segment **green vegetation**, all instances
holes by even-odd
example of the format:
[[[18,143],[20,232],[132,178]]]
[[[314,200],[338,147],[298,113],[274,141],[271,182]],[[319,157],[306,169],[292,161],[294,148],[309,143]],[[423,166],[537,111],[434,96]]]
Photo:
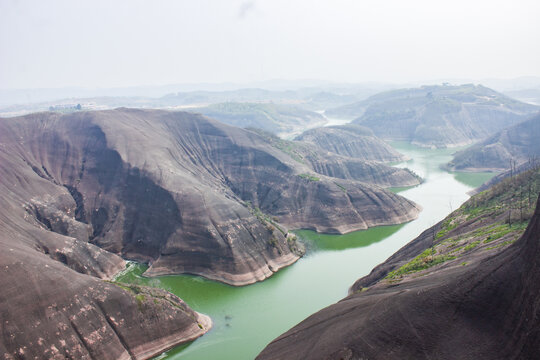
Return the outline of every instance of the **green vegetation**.
[[[269,132],[261,129],[253,128],[248,128],[249,130],[254,132],[261,136],[267,142],[273,147],[291,156],[291,158],[300,163],[305,164],[304,157],[303,153],[307,150],[301,148],[300,144],[292,141],[284,140]]]
[[[446,219],[443,223],[441,227],[441,230],[436,234],[435,239],[439,239],[445,236],[452,230],[456,228],[459,224],[456,218],[452,217]]]
[[[433,242],[432,246],[399,268],[389,273],[385,278],[391,281],[397,281],[407,275],[424,270],[436,265],[464,256],[478,248],[482,250],[491,250],[506,246],[517,240],[525,230],[533,213],[536,199],[540,190],[540,170],[532,170],[522,174],[508,178],[488,190],[472,197],[462,206],[447,217],[442,223],[438,232],[433,234]],[[456,228],[456,235],[450,236],[448,235]],[[484,244],[496,243],[492,246],[486,248]],[[467,265],[466,261],[460,265]]]
[[[389,279],[395,279],[403,277],[405,275],[427,269],[433,266],[443,263],[447,261],[456,259],[456,256],[443,254],[434,254],[434,248],[429,248],[409,262],[398,269],[391,272],[384,278]]]
[[[277,223],[277,218],[275,217],[271,217],[268,215],[264,213],[257,207],[253,207],[250,201],[247,201],[243,204],[248,208],[252,215],[256,216],[259,221],[270,231],[272,231],[274,226],[277,230],[278,230],[284,235],[286,235],[286,231],[280,227]]]
[[[485,191],[474,196],[462,206],[462,212],[470,219],[483,215],[497,216],[504,213],[508,213],[507,223],[520,222],[528,220],[532,217],[536,200],[540,191],[540,169],[533,169],[518,175],[509,177]]]
[[[463,248],[463,251],[466,252],[471,250],[477,247],[480,243],[480,241],[475,241],[470,243]]]
[[[340,188],[344,193],[347,193],[347,189],[342,185],[341,185],[336,182],[333,183]]]
[[[512,232],[517,231],[521,231],[521,232],[525,230],[529,222],[524,221],[519,223],[510,224],[504,223],[506,224],[500,224],[492,227],[486,232],[487,236],[483,243],[489,243],[498,239]]]
[[[310,181],[320,181],[320,178],[309,174],[304,173],[304,174],[297,175],[300,177],[306,179]]]

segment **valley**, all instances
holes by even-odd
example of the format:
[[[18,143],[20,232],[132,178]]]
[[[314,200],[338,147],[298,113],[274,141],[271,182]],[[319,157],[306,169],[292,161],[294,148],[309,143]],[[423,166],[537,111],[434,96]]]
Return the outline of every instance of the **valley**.
[[[402,225],[385,226],[343,235],[327,235],[305,230],[294,232],[306,243],[307,254],[293,265],[279,272],[263,282],[245,287],[236,288],[200,278],[186,275],[161,277],[149,279],[140,276],[145,269],[143,265],[133,265],[115,281],[149,285],[166,289],[179,296],[196,310],[210,315],[214,322],[214,328],[208,334],[187,346],[183,346],[169,351],[160,358],[171,359],[200,359],[204,358],[253,359],[268,342],[309,315],[337,301],[346,295],[347,289],[360,277],[365,274],[427,228],[441,220],[450,212],[458,208],[468,197],[467,192],[489,178],[493,174],[465,174],[461,176],[440,170],[439,166],[450,160],[453,149],[427,149],[404,143],[391,143],[399,152],[411,159],[397,166],[410,168],[426,180],[420,185],[404,190],[399,193],[423,206],[423,210],[417,219]]]

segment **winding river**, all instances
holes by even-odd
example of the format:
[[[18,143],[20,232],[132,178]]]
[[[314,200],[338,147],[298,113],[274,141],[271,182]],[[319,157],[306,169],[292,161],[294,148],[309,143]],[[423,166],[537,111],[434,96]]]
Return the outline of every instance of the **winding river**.
[[[391,143],[398,150],[412,159],[396,166],[410,168],[426,180],[421,185],[407,189],[393,189],[424,207],[418,219],[403,225],[379,227],[343,235],[325,235],[303,230],[296,233],[306,242],[308,253],[295,264],[281,271],[263,282],[243,287],[233,287],[194,276],[182,275],[149,279],[139,276],[145,269],[145,265],[133,264],[116,280],[160,287],[170,291],[183,299],[195,310],[211,316],[215,327],[208,333],[192,343],[175,348],[161,355],[157,359],[232,359],[237,360],[252,359],[273,339],[314,312],[343,298],[354,281],[370,272],[372,268],[383,261],[427,228],[435,224],[463,203],[468,197],[467,192],[489,178],[494,174],[454,174],[441,170],[439,166],[449,161],[455,149],[424,149],[404,143]]]

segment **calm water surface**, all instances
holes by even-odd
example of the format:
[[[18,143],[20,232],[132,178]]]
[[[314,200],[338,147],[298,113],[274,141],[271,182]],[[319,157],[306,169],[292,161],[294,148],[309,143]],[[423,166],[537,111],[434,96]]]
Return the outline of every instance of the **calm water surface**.
[[[211,316],[215,327],[207,334],[190,344],[173,349],[158,357],[169,359],[195,359],[199,360],[228,359],[235,360],[252,359],[273,339],[311,314],[343,298],[354,281],[370,272],[372,268],[383,261],[427,228],[444,218],[448,213],[457,208],[468,198],[467,192],[490,178],[494,174],[454,174],[441,170],[439,166],[449,161],[455,149],[425,149],[396,141],[392,145],[412,160],[395,165],[410,168],[426,180],[420,185],[412,188],[393,190],[421,205],[423,209],[418,219],[403,225],[387,226],[341,235],[326,235],[304,230],[296,232],[307,243],[308,253],[294,265],[282,270],[264,282],[238,288],[207,280],[200,277],[183,275],[149,279],[139,276],[145,269],[144,265],[132,264],[126,272],[118,278],[119,281],[143,284],[164,288],[181,297],[195,310]]]

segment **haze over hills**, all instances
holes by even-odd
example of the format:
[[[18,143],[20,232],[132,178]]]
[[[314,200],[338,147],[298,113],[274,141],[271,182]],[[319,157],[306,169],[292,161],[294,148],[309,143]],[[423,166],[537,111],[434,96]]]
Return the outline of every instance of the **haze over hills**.
[[[277,134],[291,134],[296,133],[304,129],[323,125],[327,122],[326,118],[319,114],[294,105],[290,105],[269,103],[237,103],[229,102],[225,103],[214,104],[206,107],[193,109],[193,111],[199,112],[207,116],[227,124],[243,128],[250,127],[259,128]]]
[[[449,169],[460,171],[504,171],[512,167],[516,168],[530,160],[536,161],[540,155],[540,144],[538,140],[540,137],[540,113],[531,117],[527,120],[521,123],[505,129],[474,145],[455,154],[454,158],[447,165]]]
[[[378,136],[384,139],[405,140],[423,146],[433,146],[442,147],[468,144],[486,137],[506,127],[519,123],[538,110],[536,106],[517,101],[480,85],[467,84],[459,86],[423,86],[419,88],[395,90],[375,95],[363,101],[326,111],[327,116],[355,118],[354,123],[370,128]]]
[[[406,358],[471,359],[534,359],[540,351],[540,327],[535,317],[540,295],[540,269],[538,265],[540,237],[540,203],[538,182],[540,174],[536,168],[517,177],[508,178],[485,192],[475,196],[441,222],[427,230],[353,285],[348,297],[314,314],[279,337],[266,347],[256,359],[402,359]],[[520,197],[527,188],[528,193]]]
[[[219,90],[196,90],[197,86],[181,91],[162,93],[158,96],[152,95],[159,93],[149,90],[146,96],[144,91],[133,90],[123,92],[113,89],[95,92],[102,96],[88,96],[91,92],[63,91],[59,90],[51,93],[67,94],[52,100],[44,96],[31,95],[35,92],[30,90],[26,100],[22,99],[16,102],[11,98],[18,99],[23,95],[12,94],[8,91],[0,92],[0,99],[4,99],[0,104],[0,115],[5,116],[16,116],[34,112],[51,110],[62,111],[77,104],[81,104],[84,110],[101,110],[122,107],[151,108],[186,108],[201,107],[228,102],[247,103],[268,103],[301,105],[305,110],[317,111],[357,101],[388,87],[345,86],[317,87],[284,89],[250,88],[226,88]],[[78,96],[73,94],[88,95],[84,96]],[[215,85],[208,88],[216,88]],[[35,89],[39,94],[43,93]]]

